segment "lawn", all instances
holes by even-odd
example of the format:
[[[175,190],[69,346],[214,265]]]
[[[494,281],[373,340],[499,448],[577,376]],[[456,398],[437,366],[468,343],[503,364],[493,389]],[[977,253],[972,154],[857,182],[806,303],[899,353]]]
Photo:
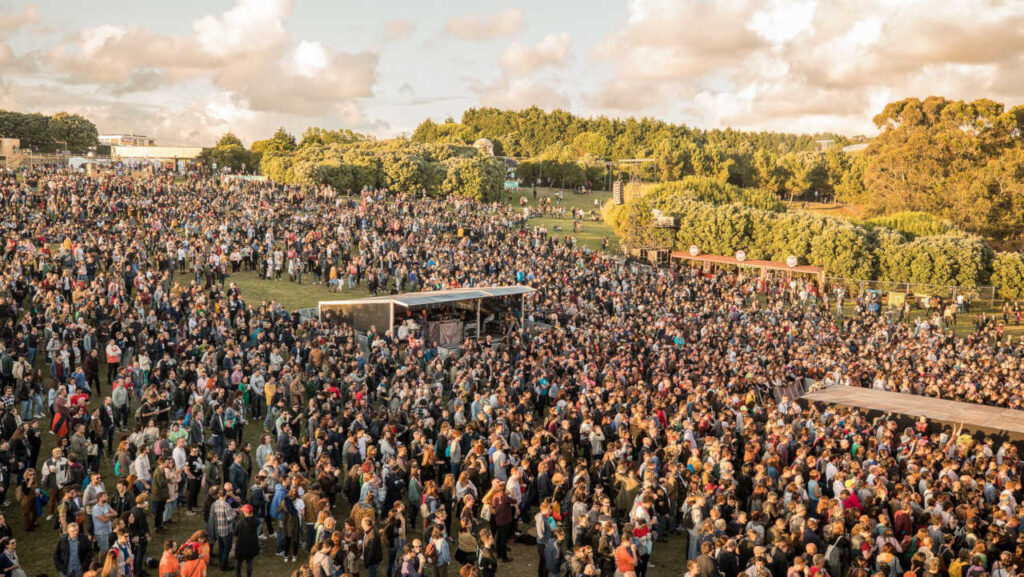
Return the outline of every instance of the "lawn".
[[[798,201],[786,202],[788,210],[797,211],[802,211],[823,216],[829,216],[857,221],[863,220],[868,214],[866,207],[861,205],[847,204],[817,203],[805,203]]]
[[[985,313],[995,321],[1002,325],[1002,316],[1000,310],[986,307],[972,307],[971,312],[958,314],[953,328],[956,335],[963,337],[975,332],[975,320],[981,313]],[[935,314],[918,308],[911,310],[909,316],[904,322],[911,325],[918,319],[931,320]],[[1014,324],[1011,318],[1011,323],[1004,328],[1004,334],[1018,338],[1024,335],[1024,325]],[[855,305],[848,300],[844,306],[844,315],[850,319],[854,313]]]
[[[569,190],[562,190],[563,197],[560,201],[555,195],[559,189],[551,188],[538,188],[535,200],[532,188],[523,188],[517,193],[503,197],[502,201],[516,208],[520,207],[520,198],[526,198],[531,211],[530,226],[544,226],[552,237],[560,239],[573,234],[579,243],[593,250],[601,250],[603,239],[607,236],[610,251],[617,253],[619,249],[618,238],[609,226],[600,219],[600,209],[611,196],[609,192],[595,192],[591,194],[577,194]],[[583,209],[587,217],[582,223],[582,230],[576,233],[572,231],[573,219],[568,212],[565,217],[545,216],[538,211],[538,205],[550,197],[552,207],[564,207],[568,209]],[[555,230],[558,226],[562,230]]]
[[[255,305],[263,301],[277,301],[288,310],[316,308],[319,301],[361,298],[369,296],[365,283],[353,289],[345,287],[342,292],[329,291],[326,284],[313,284],[313,276],[304,274],[301,284],[289,281],[287,275],[283,275],[281,280],[261,280],[255,272],[242,272],[228,276],[228,282],[234,282],[241,290],[243,296],[250,305]]]

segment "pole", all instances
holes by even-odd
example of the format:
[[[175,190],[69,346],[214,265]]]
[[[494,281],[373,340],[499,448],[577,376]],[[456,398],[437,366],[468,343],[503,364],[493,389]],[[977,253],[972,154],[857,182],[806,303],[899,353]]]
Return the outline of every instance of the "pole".
[[[525,302],[526,292],[521,295],[521,325],[520,330],[522,336],[525,332]]]
[[[481,331],[481,298],[476,300],[477,305],[476,310],[476,316],[477,340],[480,341]]]

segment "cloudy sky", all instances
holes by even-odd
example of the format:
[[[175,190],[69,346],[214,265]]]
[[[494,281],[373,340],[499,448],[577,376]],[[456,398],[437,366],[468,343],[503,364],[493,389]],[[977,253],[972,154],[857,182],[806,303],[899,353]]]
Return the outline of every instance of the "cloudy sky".
[[[1012,105],[1024,102],[1024,0],[630,0],[479,2],[460,0],[97,0],[79,4],[62,0],[0,1],[0,108],[49,113],[67,109],[93,118],[101,132],[133,132],[155,135],[162,144],[207,144],[230,128],[248,143],[282,125],[299,134],[308,125],[349,128],[382,136],[411,132],[422,119],[456,117],[472,106],[564,108],[581,115],[650,116],[698,126],[872,134],[871,118],[888,101],[911,96],[990,97]]]

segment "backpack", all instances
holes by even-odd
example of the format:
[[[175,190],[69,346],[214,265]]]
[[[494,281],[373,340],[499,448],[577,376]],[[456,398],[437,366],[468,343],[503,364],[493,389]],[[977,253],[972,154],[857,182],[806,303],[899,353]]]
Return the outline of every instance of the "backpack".
[[[430,565],[435,565],[438,561],[438,552],[436,547],[433,541],[428,543],[428,544],[424,552],[425,561]]]
[[[681,523],[683,528],[688,530],[692,530],[696,527],[693,518],[691,504],[685,504],[680,512],[681,518]]]

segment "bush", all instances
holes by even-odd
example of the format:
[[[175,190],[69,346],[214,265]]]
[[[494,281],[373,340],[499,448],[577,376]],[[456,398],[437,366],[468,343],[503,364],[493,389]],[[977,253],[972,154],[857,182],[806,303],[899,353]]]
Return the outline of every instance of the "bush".
[[[260,171],[272,180],[287,184],[310,186],[327,184],[342,192],[381,187],[400,192],[416,193],[425,192],[432,195],[451,193],[487,200],[495,198],[500,192],[504,176],[501,166],[492,160],[482,158],[475,148],[449,143],[422,144],[399,139],[382,141],[364,140],[326,143],[317,141],[305,142],[295,150],[277,150],[264,152],[260,161]]]
[[[881,226],[865,227],[846,220],[806,213],[779,213],[736,204],[719,205],[695,200],[671,192],[671,187],[651,189],[623,207],[605,207],[604,216],[627,245],[687,250],[690,245],[697,245],[703,253],[729,255],[742,248],[751,259],[767,259],[781,262],[793,254],[803,263],[823,267],[828,275],[857,279],[873,279],[948,286],[978,286],[988,283],[992,270],[993,252],[986,242],[979,237],[956,231],[910,239],[905,234]],[[654,228],[652,212],[656,209],[677,218],[678,230]]]
[[[978,286],[988,283],[992,268],[993,251],[981,238],[961,232],[952,232],[947,234],[918,238],[905,243],[888,242],[876,250],[881,264],[878,278],[889,281],[950,286]]]
[[[714,178],[701,176],[687,176],[680,180],[644,186],[640,194],[651,194],[661,196],[676,196],[719,205],[738,203],[748,207],[777,212],[783,212],[787,209],[779,197],[769,191],[752,188],[742,188]]]
[[[1005,299],[1019,300],[1024,298],[1024,257],[1018,252],[998,253],[994,260],[991,280],[998,292],[999,296]]]
[[[460,158],[453,158],[442,163],[447,166],[447,173],[441,185],[441,193],[448,195],[461,196],[479,201],[488,202],[497,199],[501,193],[504,181],[504,170],[493,158],[480,156],[472,159]]]

